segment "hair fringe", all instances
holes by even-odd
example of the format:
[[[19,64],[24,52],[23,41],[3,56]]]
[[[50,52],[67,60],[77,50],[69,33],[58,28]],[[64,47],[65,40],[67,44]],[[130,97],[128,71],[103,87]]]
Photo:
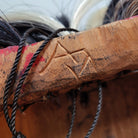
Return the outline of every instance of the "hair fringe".
[[[119,20],[129,18],[133,16],[134,16],[138,15],[138,0],[112,0],[112,1],[108,9],[104,19],[103,24],[109,23]]]
[[[137,15],[138,15],[138,0],[120,0],[117,4],[115,8],[115,12],[114,14],[113,21],[114,21],[127,18]],[[121,14],[120,12],[121,10]]]

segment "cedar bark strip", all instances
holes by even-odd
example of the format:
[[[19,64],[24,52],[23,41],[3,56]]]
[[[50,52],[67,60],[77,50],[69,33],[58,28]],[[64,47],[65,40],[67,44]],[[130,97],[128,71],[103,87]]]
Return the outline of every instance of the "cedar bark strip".
[[[112,78],[119,72],[125,70],[133,70],[138,69],[138,17],[126,20],[119,21],[106,25],[93,29],[83,32],[60,37],[54,39],[48,43],[48,47],[41,52],[29,73],[26,79],[22,88],[19,100],[19,104],[25,104],[33,102],[39,99],[43,96],[50,92],[56,92],[61,93],[66,92],[72,89],[77,87],[83,83],[94,80],[104,80]],[[2,105],[3,98],[4,92],[5,82],[9,73],[15,58],[17,52],[18,46],[10,47],[0,50],[0,105]],[[30,46],[26,46],[23,51],[19,66],[15,84],[13,91],[14,92],[18,82],[20,78],[28,64],[31,58],[42,42],[39,42]],[[11,101],[13,96],[11,96],[9,102]]]

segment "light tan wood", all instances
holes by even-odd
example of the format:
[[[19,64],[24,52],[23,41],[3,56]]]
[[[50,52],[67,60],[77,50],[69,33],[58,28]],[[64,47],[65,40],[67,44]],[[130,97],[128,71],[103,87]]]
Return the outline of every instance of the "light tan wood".
[[[20,104],[28,103],[36,101],[49,92],[61,93],[66,92],[73,88],[75,88],[85,82],[95,80],[104,80],[112,78],[121,71],[126,70],[133,70],[138,69],[138,17],[132,19],[119,21],[114,23],[99,27],[85,32],[74,34],[67,36],[56,38],[49,42],[48,47],[43,50],[36,61],[28,75],[22,88],[19,101]],[[4,91],[5,82],[8,75],[13,64],[16,53],[18,47],[7,47],[9,48],[0,50],[0,105],[2,105],[2,100]],[[13,92],[18,84],[17,83],[24,71],[30,59],[36,50],[42,43],[42,42],[25,47],[20,63],[16,80],[15,86]]]
[[[107,87],[103,88],[103,100],[102,111],[97,125],[94,132],[90,138],[138,138],[138,99],[137,101],[138,95],[138,74],[124,78],[107,82]],[[45,103],[38,103],[31,106],[22,114],[18,109],[16,121],[17,129],[27,136],[27,138],[65,138],[67,131],[68,131],[71,117],[71,112],[72,102],[66,94],[62,94],[57,97],[52,97]],[[98,98],[97,91],[91,91],[89,94],[88,104],[80,103],[80,94],[78,95],[77,102],[77,108],[75,122],[71,138],[83,138],[88,130],[93,120],[96,110],[97,102]],[[0,138],[10,138],[12,137],[2,112],[0,114]]]

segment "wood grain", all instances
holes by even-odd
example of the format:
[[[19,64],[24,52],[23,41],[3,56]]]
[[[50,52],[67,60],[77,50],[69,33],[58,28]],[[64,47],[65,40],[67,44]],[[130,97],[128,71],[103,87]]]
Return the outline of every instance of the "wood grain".
[[[64,93],[72,89],[77,87],[83,83],[94,80],[105,80],[113,78],[118,72],[125,70],[133,70],[138,69],[138,17],[132,19],[120,21],[80,33],[79,33],[57,38],[50,41],[46,48],[41,52],[29,73],[22,88],[21,94],[20,95],[19,104],[23,104],[33,102],[41,98],[49,92]],[[0,50],[0,105],[2,105],[2,100],[4,91],[5,82],[8,75],[12,66],[18,47],[9,47],[5,49]],[[25,46],[22,57],[18,68],[18,72],[13,90],[14,92],[17,85],[17,83],[22,75],[30,60],[36,50],[42,43],[42,42],[29,46]]]
[[[138,95],[138,74],[134,75],[120,79],[114,80],[107,82],[107,87],[104,87],[103,92],[103,100],[102,111],[97,125],[94,132],[90,138],[137,138],[138,136],[138,99],[137,101]],[[61,94],[57,97],[52,97],[45,103],[37,103],[29,107],[26,111],[22,113],[18,110],[17,114],[16,123],[17,130],[21,131],[29,138],[65,138],[66,135],[69,128],[71,116],[72,106],[72,101],[67,94]],[[96,110],[97,103],[98,98],[97,91],[91,91],[88,96],[89,96],[88,103],[79,102],[81,101],[80,93],[77,98],[77,108],[75,122],[71,138],[83,138],[88,130],[93,120]],[[8,127],[7,126],[3,113],[1,111],[0,116],[0,138],[7,138],[12,137]]]

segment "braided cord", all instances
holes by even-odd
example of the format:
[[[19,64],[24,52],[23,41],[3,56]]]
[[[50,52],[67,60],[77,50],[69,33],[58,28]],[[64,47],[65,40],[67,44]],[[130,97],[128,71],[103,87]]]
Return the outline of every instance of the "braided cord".
[[[93,131],[97,123],[98,119],[99,118],[102,106],[102,86],[100,82],[98,84],[98,97],[99,97],[97,109],[96,116],[95,114],[94,120],[91,126],[91,127],[85,137],[85,138],[89,138]]]
[[[8,110],[8,99],[9,91],[13,82],[14,82],[14,78],[16,74],[17,67],[20,59],[23,47],[26,39],[29,34],[30,33],[34,31],[39,31],[44,34],[45,34],[44,32],[36,28],[30,28],[32,29],[28,29],[24,34],[24,35],[21,39],[15,60],[15,61],[11,70],[10,74],[6,83],[4,94],[3,103],[3,108],[5,117],[8,125],[13,135],[13,138],[19,138],[17,137],[24,138],[26,137],[20,132],[17,132],[15,126],[15,122],[17,107],[17,103],[20,92],[21,89],[23,84],[26,77],[37,57],[44,48],[46,45],[48,48],[47,44],[50,40],[57,36],[57,34],[63,31],[73,31],[78,32],[77,30],[70,28],[62,28],[57,30],[47,37],[47,38],[43,43],[38,49],[35,53],[30,61],[30,62],[20,80],[17,86],[14,96],[13,104],[12,105],[12,109],[11,118],[9,117]],[[99,88],[99,100],[97,108],[97,111],[93,122],[92,125],[87,134],[85,137],[85,138],[89,138],[89,137],[93,131],[96,125],[100,114],[102,102],[102,87],[100,83],[98,84]],[[76,98],[74,95],[73,102],[73,109],[71,122],[70,127],[66,136],[66,138],[69,138],[71,135],[74,123],[76,112]]]
[[[11,120],[8,113],[8,98],[9,90],[11,87],[12,82],[14,77],[16,74],[17,66],[19,62],[22,51],[23,46],[25,42],[26,38],[30,32],[38,30],[39,32],[39,29],[33,28],[32,28],[30,29],[26,32],[25,32],[24,36],[21,40],[19,46],[15,60],[15,61],[11,70],[11,72],[6,83],[4,94],[3,103],[4,114],[8,125],[14,137],[21,136],[25,137],[24,136],[20,134],[22,133],[17,132],[15,128],[15,122],[17,106],[18,97],[20,93],[21,88],[25,79],[28,74],[28,73],[36,59],[39,54],[44,48],[49,41],[53,38],[57,36],[57,34],[63,31],[71,31],[78,32],[77,30],[70,28],[62,28],[57,30],[50,35],[48,37],[38,49],[33,56],[31,60],[24,73],[19,81],[19,82],[16,89],[12,106]]]
[[[88,132],[85,137],[85,138],[89,138],[90,136],[94,130],[96,126],[98,119],[99,118],[102,106],[102,86],[100,82],[98,82],[98,98],[99,96],[98,102],[96,116],[95,114],[94,120]],[[73,124],[74,126],[74,121],[76,114],[76,98],[73,94],[74,98],[73,96],[73,109],[71,123],[69,130],[67,134],[66,138],[70,138],[72,132]]]
[[[70,127],[66,136],[66,138],[69,138],[71,135],[73,127],[76,114],[76,97],[74,93],[73,94],[73,108],[71,122]]]
[[[3,102],[3,107],[5,118],[10,129],[11,129],[10,120],[10,118],[8,112],[8,102],[7,104],[8,100],[9,90],[10,90],[14,77],[16,74],[17,66],[19,62],[21,55],[22,50],[24,45],[24,43],[30,31],[31,32],[33,30],[32,28],[30,29],[26,32],[25,32],[23,37],[22,37],[20,41],[19,46],[15,60],[9,76],[8,75],[8,79],[7,79],[4,93]]]

